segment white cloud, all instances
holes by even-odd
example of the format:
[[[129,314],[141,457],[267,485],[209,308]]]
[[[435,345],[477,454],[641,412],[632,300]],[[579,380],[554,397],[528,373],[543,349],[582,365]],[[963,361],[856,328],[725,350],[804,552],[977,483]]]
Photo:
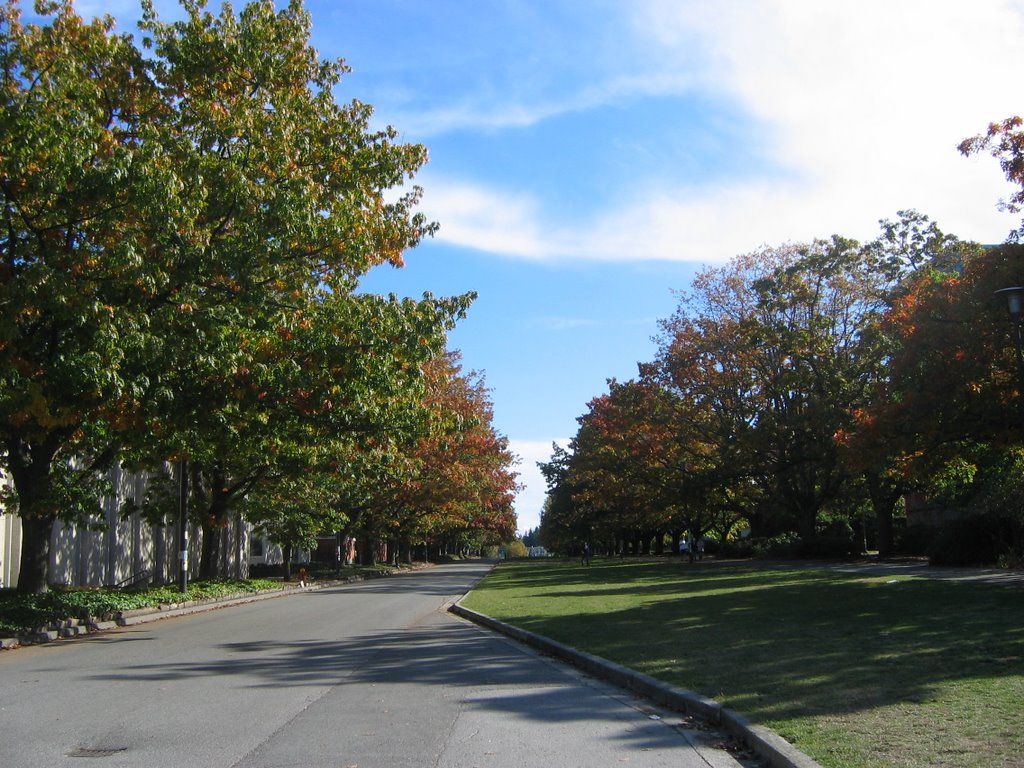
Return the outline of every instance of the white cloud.
[[[839,233],[862,238],[873,237],[878,218],[893,217],[899,208],[917,208],[960,237],[999,242],[1018,222],[995,208],[1010,190],[992,158],[962,158],[955,149],[959,140],[983,131],[989,122],[1020,112],[1017,78],[1024,47],[1024,16],[1018,4],[993,0],[968,4],[957,1],[869,0],[857,4],[785,0],[737,0],[715,3],[652,0],[636,4],[633,32],[646,36],[651,56],[665,63],[647,86],[628,76],[613,85],[594,86],[561,108],[582,109],[634,89],[668,94],[695,87],[731,102],[764,128],[757,142],[769,152],[771,165],[784,169],[784,179],[737,178],[706,188],[669,189],[639,180],[611,210],[597,210],[581,221],[554,221],[546,217],[542,200],[472,182],[435,179],[428,189],[427,209],[443,224],[439,239],[456,245],[525,258],[654,259],[721,261],[763,245]],[[557,110],[549,105],[531,114],[536,121]]]
[[[521,458],[522,462],[516,469],[520,473],[519,482],[525,487],[517,496],[515,505],[518,521],[518,530],[522,533],[539,525],[540,515],[546,495],[546,483],[536,463],[550,461],[553,441],[565,446],[570,440],[564,438],[555,438],[546,441],[510,440],[509,445],[511,450]]]
[[[693,89],[694,81],[687,75],[679,72],[664,71],[618,75],[583,87],[578,91],[556,98],[533,101],[511,99],[498,102],[469,99],[457,105],[448,105],[436,109],[416,112],[394,110],[388,114],[388,122],[400,127],[404,133],[414,136],[419,140],[454,131],[485,131],[528,127],[559,116],[616,103],[627,97],[642,95],[651,96],[684,93]]]
[[[417,181],[426,187],[422,208],[428,217],[442,224],[436,239],[443,242],[493,253],[530,258],[541,258],[551,254],[550,240],[544,237],[537,201],[527,196],[464,182],[447,182],[424,175]]]
[[[918,0],[868,0],[854,4],[764,0],[758,3],[732,1],[715,5],[714,18],[692,12],[695,6],[654,0],[646,5],[651,31],[669,53],[698,31],[715,66],[706,73],[706,87],[732,95],[745,110],[771,126],[775,156],[801,180],[797,190],[781,188],[781,199],[764,198],[763,203],[784,221],[795,219],[803,206],[816,225],[851,226],[894,213],[898,207],[918,207],[955,232],[957,222],[968,237],[995,230],[1001,237],[1013,224],[995,212],[994,204],[1006,187],[994,162],[971,164],[954,149],[961,139],[983,131],[988,123],[1021,110],[1014,81],[1024,46],[1024,17],[1018,4],[993,0],[969,4],[948,0],[928,3],[926,12]]]
[[[401,127],[404,133],[428,139],[436,135],[459,130],[493,130],[529,126],[572,109],[568,104],[543,104],[537,105],[515,104],[485,105],[474,103],[465,103],[459,105],[412,113],[397,111],[389,115],[389,121]]]

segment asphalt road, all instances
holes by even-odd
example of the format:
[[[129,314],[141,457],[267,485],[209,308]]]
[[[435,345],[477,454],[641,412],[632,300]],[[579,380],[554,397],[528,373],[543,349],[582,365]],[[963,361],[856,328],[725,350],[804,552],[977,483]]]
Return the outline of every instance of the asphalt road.
[[[338,768],[585,766],[653,766],[733,768],[742,765],[712,743],[713,738],[621,691],[448,614],[444,607],[467,591],[487,571],[487,564],[470,562],[437,567],[408,574],[181,617],[78,639],[0,653],[0,766],[103,768],[117,766],[230,768],[311,767]]]

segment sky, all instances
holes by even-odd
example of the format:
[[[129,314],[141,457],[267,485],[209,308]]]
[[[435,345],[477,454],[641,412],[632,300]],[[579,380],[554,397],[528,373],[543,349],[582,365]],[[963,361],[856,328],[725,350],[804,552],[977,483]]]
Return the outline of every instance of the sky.
[[[338,101],[358,100],[375,106],[374,126],[397,128],[403,140],[426,145],[431,161],[414,181],[425,189],[421,210],[441,227],[435,236],[407,254],[404,269],[376,268],[363,282],[364,290],[412,296],[477,292],[480,296],[450,338],[466,369],[483,373],[494,404],[494,425],[520,457],[519,531],[537,527],[546,489],[535,462],[548,460],[552,443],[568,444],[590,399],[607,391],[607,378],[630,379],[655,354],[659,320],[671,316],[696,272],[760,248],[840,234],[866,241],[878,235],[878,222],[910,207],[928,215],[946,232],[985,243],[1001,243],[1020,220],[996,207],[1013,192],[991,156],[964,158],[956,149],[959,142],[1024,109],[1019,93],[1020,63],[1024,58],[1024,2],[1017,0],[894,0],[443,0],[305,0],[313,21],[313,44],[324,58],[344,58],[352,70],[335,91]],[[134,29],[138,0],[78,1],[79,13],[113,13],[124,31]],[[166,19],[175,15],[175,0],[155,0]]]

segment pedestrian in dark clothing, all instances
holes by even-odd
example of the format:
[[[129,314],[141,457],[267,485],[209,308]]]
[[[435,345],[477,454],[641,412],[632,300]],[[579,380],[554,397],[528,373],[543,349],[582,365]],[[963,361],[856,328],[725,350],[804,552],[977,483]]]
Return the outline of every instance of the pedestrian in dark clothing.
[[[585,542],[583,546],[582,553],[581,564],[589,566],[590,564],[590,558],[591,554],[589,544]]]

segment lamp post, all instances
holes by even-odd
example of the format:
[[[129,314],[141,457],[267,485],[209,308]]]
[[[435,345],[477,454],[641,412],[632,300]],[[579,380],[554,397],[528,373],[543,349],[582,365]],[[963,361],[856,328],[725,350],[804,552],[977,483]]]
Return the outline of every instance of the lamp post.
[[[1024,286],[1013,286],[995,291],[995,295],[1003,295],[1006,299],[1009,313],[1014,325],[1014,336],[1018,381],[1018,406],[1021,425],[1024,429],[1024,352],[1022,348],[1022,326],[1024,326]]]

